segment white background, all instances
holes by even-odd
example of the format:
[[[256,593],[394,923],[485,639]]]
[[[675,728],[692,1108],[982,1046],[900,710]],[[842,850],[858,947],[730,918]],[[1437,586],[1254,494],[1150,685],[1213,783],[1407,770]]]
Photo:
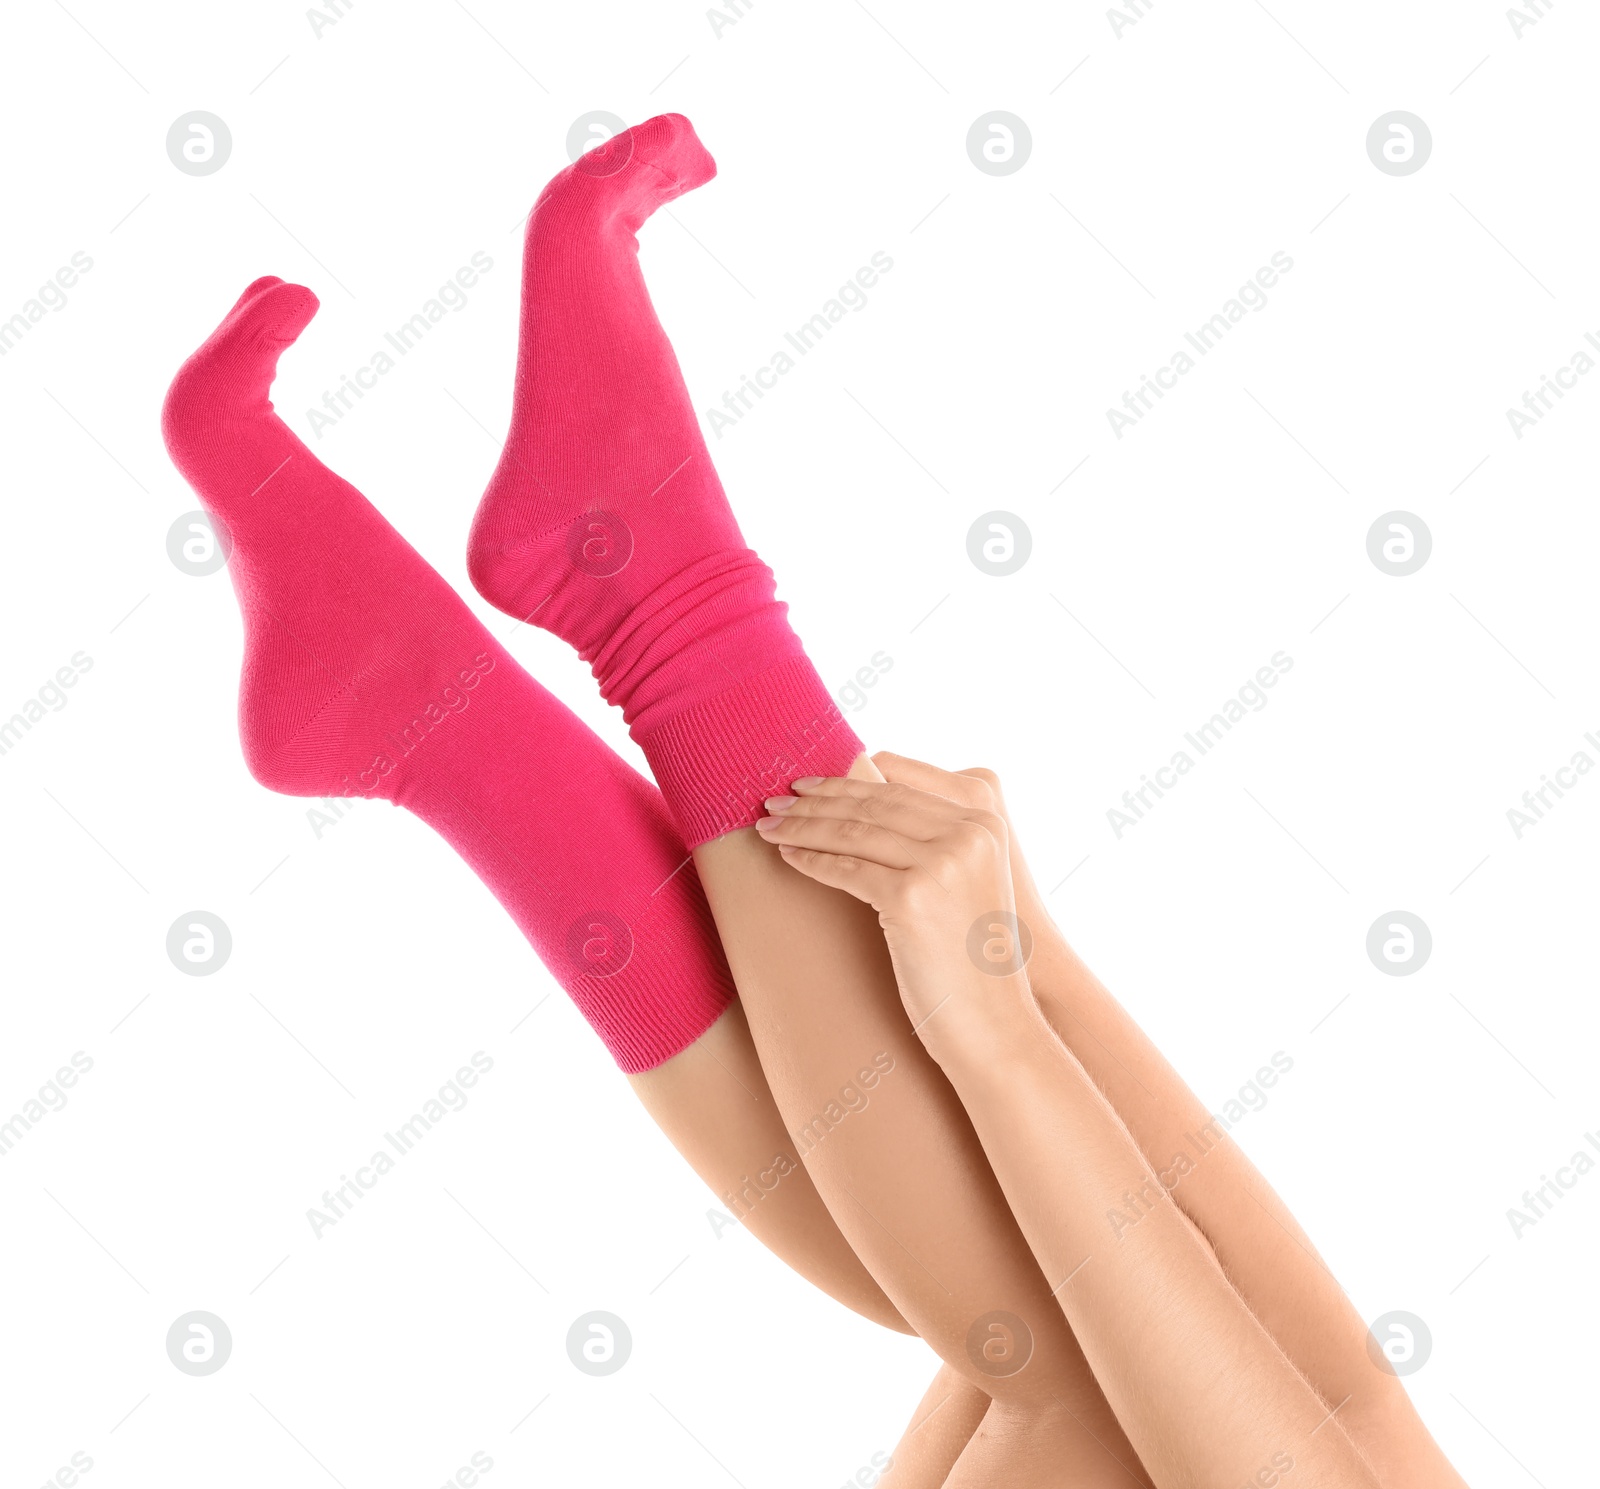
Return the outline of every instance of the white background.
[[[21,1],[7,7],[1,320],[80,250],[95,266],[0,362],[5,488],[0,716],[10,716],[79,650],[94,667],[0,762],[6,937],[0,1115],[9,1115],[79,1049],[94,1069],[0,1161],[6,1481],[32,1486],[84,1451],[94,1484],[440,1485],[480,1450],[507,1482],[837,1485],[894,1443],[933,1367],[925,1348],[855,1319],[707,1213],[716,1202],[658,1135],[492,897],[426,828],[381,803],[360,803],[318,839],[301,803],[258,789],[241,764],[233,718],[241,632],[227,577],[191,578],[167,559],[167,528],[198,504],[164,458],[157,415],[167,380],[252,277],[272,272],[315,287],[324,309],[281,369],[277,406],[505,635],[512,624],[469,593],[463,539],[509,414],[522,217],[585,112],[689,114],[721,173],[641,233],[646,275],[701,409],[759,366],[877,250],[895,261],[869,299],[712,448],[749,539],[773,564],[824,679],[840,687],[880,650],[894,660],[852,718],[869,745],[1000,770],[1051,905],[1079,947],[1214,1106],[1281,1049],[1294,1069],[1235,1133],[1293,1206],[1368,1320],[1401,1308],[1428,1321],[1434,1352],[1409,1383],[1431,1426],[1473,1485],[1591,1484],[1598,1172],[1517,1239],[1505,1212],[1600,1129],[1592,905],[1600,778],[1591,775],[1518,841],[1505,812],[1600,729],[1592,662],[1596,376],[1518,441],[1504,413],[1595,330],[1593,15],[1562,4],[1517,36],[1501,4],[1158,3],[1119,35],[1099,7],[759,1],[719,34],[696,4],[525,7],[504,0],[356,5],[318,36],[299,5]],[[477,1049],[495,1061],[470,1101],[320,1241],[305,1212]],[[495,263],[466,304],[319,441],[303,414],[480,249]],[[1279,250],[1295,262],[1269,299],[1121,441],[1105,413]],[[1269,701],[1120,839],[1105,814],[1278,650],[1295,660]],[[523,627],[510,643],[529,668],[624,752],[632,748],[565,647]],[[591,1380],[567,1363],[566,1326],[595,1307],[628,1320],[635,1354],[620,1375]],[[165,1330],[191,1308],[223,1316],[235,1342],[225,1369],[195,1380],[167,1362]],[[194,908],[222,916],[235,947],[217,976],[184,978],[165,956],[167,927]],[[1435,946],[1415,976],[1382,976],[1364,953],[1368,926],[1395,908],[1423,917]],[[1024,518],[1034,551],[1019,574],[989,578],[967,559],[967,528],[993,508]],[[1365,153],[1368,125],[1394,108],[1427,120],[1434,152],[1416,175],[1384,175]],[[1394,579],[1367,558],[1367,528],[1394,508],[1421,515],[1435,544],[1421,572]],[[163,146],[171,122],[200,108],[228,122],[233,155],[216,175],[180,174]],[[966,156],[968,126],[998,108],[1027,122],[1033,153],[1014,175],[986,176]]]

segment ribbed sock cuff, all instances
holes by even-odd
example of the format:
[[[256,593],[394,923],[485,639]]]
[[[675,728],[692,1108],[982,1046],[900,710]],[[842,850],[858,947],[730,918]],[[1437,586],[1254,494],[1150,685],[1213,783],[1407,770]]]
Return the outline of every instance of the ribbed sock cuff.
[[[629,940],[628,957],[619,970],[606,976],[582,975],[567,980],[567,991],[624,1073],[635,1074],[655,1068],[691,1045],[715,1023],[736,996],[717,932],[692,863],[686,862],[648,900],[625,930]],[[605,927],[614,944],[621,921]]]
[[[730,690],[694,706],[653,730],[635,733],[689,848],[750,825],[764,814],[764,799],[787,791],[790,781],[805,775],[842,776],[863,750],[860,742],[806,657],[798,655],[756,674]]]

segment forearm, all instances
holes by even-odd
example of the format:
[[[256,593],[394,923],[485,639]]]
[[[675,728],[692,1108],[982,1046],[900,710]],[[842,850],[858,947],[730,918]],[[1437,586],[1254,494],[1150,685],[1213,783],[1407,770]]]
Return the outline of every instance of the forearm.
[[[976,1005],[951,1002],[962,1022],[942,1034],[940,1060],[968,1111],[1002,1187],[1112,1406],[1124,1422],[1146,1424],[1130,1432],[1136,1449],[1160,1485],[1230,1486],[1250,1480],[1288,1455],[1301,1489],[1376,1483],[1339,1433],[1320,1430],[1329,1415],[1191,1233],[1122,1123],[1080,1064],[1048,1027],[1017,978],[990,994],[981,1019],[970,1017]],[[1129,1209],[1129,1196],[1138,1199],[1134,1223],[1123,1223]],[[1152,1399],[1166,1406],[1158,1417],[1147,1410]]]

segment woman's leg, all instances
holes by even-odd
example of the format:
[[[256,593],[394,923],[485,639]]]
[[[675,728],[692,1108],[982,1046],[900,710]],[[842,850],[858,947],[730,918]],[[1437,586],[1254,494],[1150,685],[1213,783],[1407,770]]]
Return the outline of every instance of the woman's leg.
[[[978,1431],[992,1405],[992,1399],[947,1365],[943,1365],[919,1403],[892,1456],[890,1467],[879,1481],[878,1489],[940,1489],[948,1480],[952,1469]]]
[[[500,608],[563,636],[591,664],[605,697],[623,709],[699,868],[777,1106],[840,1230],[904,1316],[969,1382],[1022,1410],[1070,1414],[1052,1429],[1056,1466],[1088,1484],[1123,1481],[1135,1462],[1009,1212],[958,1101],[920,1047],[896,996],[881,933],[861,906],[795,878],[749,829],[764,797],[804,771],[845,771],[861,749],[787,624],[770,572],[746,546],[710,460],[691,400],[643,283],[636,234],[658,206],[711,179],[716,167],[686,120],[669,114],[624,131],[565,170],[546,187],[528,221],[517,370],[508,441],[474,520],[468,566],[478,590]]]
[[[1072,1279],[1059,1292],[1062,1307],[1129,1436],[1161,1489],[1276,1482],[1291,1473],[1302,1489],[1374,1489],[1381,1482],[1222,1273],[1213,1255],[1183,1218],[1086,1072],[1036,1012],[1019,997],[1009,1015],[981,1014],[989,1043],[967,1034],[954,1040],[942,1061],[962,1097],[1031,1246],[1048,1271]],[[1128,1191],[1148,1188],[1153,1197],[1136,1228],[1113,1240],[1104,1219]],[[1407,1489],[1437,1482],[1425,1479],[1408,1482]]]
[[[730,1214],[789,1266],[841,1303],[873,1321],[902,1333],[914,1332],[851,1249],[823,1202],[798,1156],[763,1073],[743,1010],[737,1001],[695,1043],[653,1070],[628,1076],[629,1082],[654,1121]]]
[[[720,1194],[787,1154],[787,1179],[747,1220],[753,1232],[820,1287],[877,1322],[906,1331],[905,1323],[844,1242],[796,1160],[762,1077],[702,895],[657,792],[516,665],[440,578],[357,491],[330,471],[278,419],[267,397],[280,354],[311,318],[317,303],[309,291],[271,277],[254,283],[175,380],[163,415],[171,455],[232,542],[230,569],[243,609],[247,638],[240,720],[250,767],[264,783],[295,795],[382,795],[406,805],[441,831],[492,889],[610,1048],[670,1137]]]
[[[1330,1425],[1332,1415],[1229,1283],[1212,1252],[1177,1208],[1104,1096],[1038,1012],[1019,950],[1005,821],[996,814],[905,785],[838,778],[800,781],[759,827],[793,867],[816,882],[846,890],[878,911],[906,1009],[965,1106],[1034,1254],[1048,1276],[1106,1396],[1159,1489],[1274,1483],[1289,1472],[1303,1489],[1373,1489],[1379,1481],[1348,1439]],[[949,1480],[962,1485],[1000,1481],[982,1455],[1006,1443],[987,1419]],[[1130,1191],[1151,1196],[1136,1225],[1112,1233],[1105,1220]]]
[[[774,1096],[819,1191],[849,1243],[906,1319],[961,1379],[1001,1404],[974,1460],[952,1476],[951,1484],[1123,1486],[1148,1482],[1025,1242],[956,1094],[919,1042],[901,1003],[881,929],[869,907],[793,873],[755,831],[742,830],[701,845],[693,854]],[[878,775],[863,757],[857,769]]]
[[[1017,912],[1034,936],[1028,976],[1043,1014],[1110,1103],[1177,1205],[1208,1239],[1228,1278],[1296,1367],[1337,1416],[1336,1421],[1388,1485],[1462,1484],[1420,1419],[1398,1377],[1374,1366],[1363,1321],[1286,1206],[1142,1030],[1073,951],[1051,919],[1006,821]],[[999,780],[989,771],[952,773],[895,755],[873,757],[886,777],[1006,816]],[[1136,1209],[1125,1204],[1116,1209],[1136,1224]]]

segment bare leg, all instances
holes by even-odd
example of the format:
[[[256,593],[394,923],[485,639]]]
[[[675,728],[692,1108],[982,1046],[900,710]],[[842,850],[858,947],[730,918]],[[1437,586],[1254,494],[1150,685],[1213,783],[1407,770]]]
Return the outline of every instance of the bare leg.
[[[758,1059],[742,1007],[736,1002],[700,1040],[659,1068],[627,1078],[652,1118],[733,1215],[777,1256],[826,1293],[863,1316],[904,1334],[914,1332],[853,1252],[817,1192],[782,1121]],[[943,1365],[917,1407],[880,1483],[883,1489],[940,1489],[991,1406],[991,1397]]]
[[[1154,1174],[1085,1071],[1022,996],[1008,1013],[983,1012],[984,1036],[964,1026],[942,1059],[977,1126],[1020,1222],[1043,1265],[1072,1279],[1060,1294],[1063,1307],[1117,1413],[1161,1488],[1274,1480],[1291,1471],[1304,1489],[1353,1489],[1380,1483],[1348,1439],[1331,1425],[1330,1414],[1215,1265],[1215,1260],[1159,1186],[1137,1228],[1111,1241],[1103,1218],[1127,1189],[1148,1185]],[[956,1026],[956,1014],[952,1012],[941,1040]]]
[[[1388,1485],[1434,1484],[1466,1489],[1415,1411],[1398,1377],[1373,1366],[1365,1324],[1288,1209],[1147,1036],[1078,957],[1050,918],[1018,848],[1014,832],[1008,832],[1017,913],[1034,934],[1029,978],[1043,1014],[1110,1103],[1177,1205],[1207,1238],[1230,1281],[1303,1376],[1337,1415],[1336,1421]],[[1002,791],[992,771],[948,773],[899,756],[875,756],[885,776],[1006,816]],[[1138,1223],[1126,1203],[1116,1208]]]
[[[1375,1489],[1379,1481],[1312,1390],[1227,1280],[1211,1250],[1168,1195],[1107,1101],[1038,1011],[1017,946],[1006,823],[999,815],[901,784],[876,784],[858,778],[795,783],[800,796],[777,804],[782,815],[757,824],[802,874],[850,893],[878,911],[907,1011],[966,1108],[1032,1250],[1046,1272],[1100,1385],[1157,1485],[1164,1489],[1274,1483],[1291,1470],[1302,1489]],[[947,1482],[954,1487],[1012,1481],[995,1470],[1000,1454],[1036,1473],[1050,1471],[1036,1433],[1016,1432],[1009,1402],[998,1400]],[[1129,1190],[1151,1196],[1138,1225],[1112,1237],[1104,1219]]]
[[[904,1334],[914,1332],[845,1240],[796,1153],[759,1062],[742,1006],[736,1002],[696,1043],[660,1067],[628,1080],[658,1126],[733,1215],[777,1256],[833,1298],[867,1318]],[[880,1483],[891,1489],[940,1489],[988,1411],[992,1399],[946,1365],[939,1370],[894,1452],[892,1466]]]
[[[947,1365],[942,1367],[917,1407],[893,1455],[892,1465],[879,1482],[879,1489],[938,1489],[945,1485],[956,1462],[979,1429],[992,1405],[990,1396],[974,1387]]]
[[[959,1376],[1004,1405],[1007,1420],[1034,1429],[991,1436],[985,1483],[1092,1486],[1148,1483],[1014,1219],[955,1092],[919,1043],[900,1001],[881,928],[870,908],[792,873],[754,831],[742,830],[700,846],[694,855],[773,1094],[819,1192],[849,1243],[908,1322]],[[864,757],[855,770],[878,776]]]
[[[735,1002],[698,1041],[659,1067],[627,1078],[657,1125],[737,1220],[795,1271],[859,1314],[904,1334],[914,1332],[848,1245],[800,1161],[762,1071],[743,1010]]]

